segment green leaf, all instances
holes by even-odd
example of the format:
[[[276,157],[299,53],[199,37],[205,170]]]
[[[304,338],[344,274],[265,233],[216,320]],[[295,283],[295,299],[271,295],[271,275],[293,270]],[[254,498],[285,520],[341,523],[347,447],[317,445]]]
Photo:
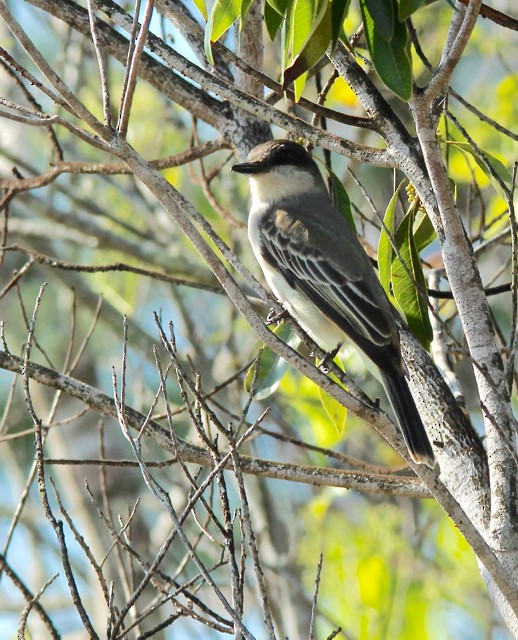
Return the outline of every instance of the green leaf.
[[[266,26],[269,36],[272,41],[274,40],[284,20],[285,12],[281,14],[276,9],[270,2],[265,2],[264,9],[264,15]]]
[[[288,364],[284,359],[280,357],[267,347],[265,347],[260,357],[259,364],[254,363],[248,370],[245,379],[244,386],[247,393],[251,392],[255,375],[255,393],[254,398],[258,400],[262,400],[273,394],[277,388],[287,368]],[[274,334],[293,348],[297,348],[300,342],[300,338],[295,334],[287,324],[283,323],[273,329]]]
[[[387,42],[380,33],[364,1],[362,1],[361,6],[367,44],[375,70],[384,84],[393,92],[405,101],[409,101],[412,95],[412,70],[407,30],[405,25],[396,20],[394,24],[394,32],[391,40]]]
[[[356,234],[356,227],[352,212],[350,200],[347,192],[342,182],[335,173],[326,167],[327,172],[331,182],[330,187],[330,194],[334,205],[343,216],[355,232]]]
[[[288,8],[288,0],[267,0],[267,4],[275,10],[279,15],[284,16],[286,15]]]
[[[398,186],[389,203],[385,212],[383,223],[383,227],[380,234],[378,245],[378,253],[377,257],[379,276],[380,281],[384,290],[389,298],[391,295],[390,286],[392,265],[394,254],[392,243],[390,238],[395,236],[395,230],[396,210],[399,193],[406,180],[403,180]]]
[[[311,32],[315,21],[320,22],[325,12],[325,4],[322,3],[323,12],[321,11],[319,15],[315,15],[317,8],[315,0],[294,0],[290,15],[288,46],[293,57],[299,53]]]
[[[320,9],[311,26],[311,30],[298,54],[291,65],[283,71],[283,90],[298,78],[314,66],[322,57],[331,45],[332,50],[336,45],[350,0],[325,0],[321,5]],[[296,27],[300,30],[300,26],[297,20]],[[296,47],[292,53],[297,53]]]
[[[291,74],[288,69],[294,62],[295,58],[301,51],[305,43],[312,32],[314,23],[319,24],[325,12],[327,0],[321,3],[320,7],[317,6],[316,0],[294,0],[290,10],[284,50],[284,59],[283,88],[294,82],[295,99],[298,100],[304,88],[306,79],[304,67],[297,70]]]
[[[341,435],[344,429],[347,417],[347,409],[344,407],[336,400],[319,387],[319,392],[320,398],[323,408],[335,427],[338,433]],[[337,355],[333,362],[343,370],[343,366]],[[329,377],[342,387],[344,387],[333,374],[329,374]]]
[[[432,329],[428,313],[427,303],[417,289],[426,290],[426,284],[421,264],[412,233],[414,218],[413,210],[411,208],[402,221],[398,229],[395,240],[403,264],[398,257],[394,257],[392,264],[392,275],[391,279],[394,295],[405,316],[409,327],[424,347],[428,350],[432,339]]]
[[[344,21],[347,16],[350,4],[350,0],[332,0],[332,48],[335,48],[341,33]]]
[[[193,0],[194,3],[197,8],[200,12],[205,22],[208,20],[208,14],[206,6],[204,0]]]
[[[398,13],[399,21],[403,22],[413,14],[424,2],[424,0],[399,0],[399,9]]]
[[[414,227],[413,235],[416,248],[418,254],[436,239],[437,235],[427,213],[419,210]]]
[[[326,393],[326,392],[319,388],[320,397],[322,405],[326,413],[335,427],[338,433],[342,434],[344,429],[347,417],[347,409],[344,407],[337,401]]]
[[[241,16],[242,0],[216,0],[212,8],[206,25],[204,41],[205,54],[210,64],[213,64],[213,59],[211,46],[213,42],[218,41],[236,20]]]
[[[304,45],[301,51],[295,58],[292,64],[284,70],[283,77],[283,89],[285,89],[293,82],[317,63],[325,53],[332,39],[331,7],[329,7],[320,21],[314,28]]]
[[[447,143],[452,145],[462,151],[469,153],[475,161],[477,165],[484,173],[490,181],[493,187],[500,197],[507,201],[508,196],[502,188],[500,184],[491,173],[481,157],[468,142],[447,141]],[[485,158],[487,163],[491,166],[494,172],[506,186],[508,189],[512,189],[512,174],[504,164],[497,158],[485,150],[479,149]]]
[[[360,0],[360,5],[365,7],[365,9],[371,17],[379,34],[385,41],[390,42],[394,34],[395,12],[395,7],[391,0]]]
[[[295,96],[295,102],[298,102],[303,92],[307,79],[308,74],[309,73],[305,72],[297,78],[293,84],[293,88]]]

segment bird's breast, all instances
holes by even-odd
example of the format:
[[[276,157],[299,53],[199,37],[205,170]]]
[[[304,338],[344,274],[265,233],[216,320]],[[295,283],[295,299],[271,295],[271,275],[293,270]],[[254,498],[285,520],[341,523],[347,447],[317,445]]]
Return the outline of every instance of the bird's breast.
[[[316,343],[324,349],[331,350],[344,340],[346,336],[342,330],[322,313],[318,309],[310,300],[293,288],[286,278],[282,275],[281,271],[272,266],[265,258],[261,250],[261,222],[264,216],[269,214],[271,207],[263,206],[254,206],[251,210],[249,219],[248,230],[249,239],[255,256],[262,270],[269,287],[276,297]]]

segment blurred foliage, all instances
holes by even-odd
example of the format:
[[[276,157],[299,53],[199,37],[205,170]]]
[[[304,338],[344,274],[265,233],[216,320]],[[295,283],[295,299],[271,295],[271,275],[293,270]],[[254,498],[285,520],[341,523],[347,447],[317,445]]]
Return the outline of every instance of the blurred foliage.
[[[313,590],[319,554],[323,553],[324,561],[319,596],[320,605],[327,620],[319,627],[319,637],[327,637],[335,628],[342,627],[344,634],[337,637],[377,640],[384,638],[419,639],[486,638],[481,628],[491,624],[491,607],[484,595],[473,552],[449,520],[441,516],[437,506],[431,501],[417,505],[405,500],[381,503],[351,494],[341,498],[329,489],[323,491],[301,510],[304,534],[299,545],[299,554],[304,560],[306,589]]]
[[[340,625],[348,639],[505,639],[482,584],[472,552],[435,503],[358,496],[350,492],[299,487],[288,483],[274,493],[264,482],[252,499],[260,511],[268,493],[278,518],[293,535],[290,553],[268,568],[271,574],[288,576],[281,591],[298,584],[298,572],[303,571],[304,612],[309,612],[319,554],[324,553],[318,636],[323,638]],[[120,367],[123,313],[129,316],[130,367],[126,402],[147,413],[159,385],[152,347],[159,342],[152,312],[174,324],[179,351],[209,390],[222,384],[256,355],[259,346],[251,330],[224,296],[165,283],[127,272],[79,273],[35,265],[1,302],[7,343],[13,353],[21,353],[37,291],[48,280],[37,324],[34,359],[61,368],[70,347],[74,356],[91,326],[99,296],[104,299],[97,327],[72,375],[110,394],[112,367]],[[147,192],[132,177],[64,174],[49,186],[17,196],[10,205],[8,244],[17,244],[82,266],[122,262],[213,285],[214,280],[199,256]],[[316,100],[320,89],[308,72],[341,33],[327,11],[347,12],[343,33],[349,38],[364,24],[367,28],[359,46],[370,59],[363,63],[395,109],[411,96],[411,79],[418,81],[428,73],[414,52],[411,57],[403,19],[411,15],[422,46],[432,63],[437,63],[452,12],[445,1],[421,8],[419,0],[381,3],[371,1],[326,3],[308,0],[268,0],[265,6],[265,26],[275,42],[266,44],[267,74],[295,82],[297,94]],[[324,411],[319,387],[289,369],[281,381],[278,369],[274,373],[275,396],[251,404],[250,421],[271,404],[272,409],[263,426],[291,437],[387,466],[401,465],[399,456],[360,420],[329,406]],[[243,182],[228,174],[230,151],[222,150],[199,163],[167,169],[163,175],[194,204],[248,267],[258,276],[244,228],[248,192]],[[514,128],[518,119],[518,88],[511,34],[481,20],[453,83],[464,96],[505,127]],[[456,127],[443,119],[440,126],[444,147],[451,178],[455,181],[468,235],[479,245],[508,224],[504,203]],[[168,100],[145,82],[139,82],[129,128],[129,142],[150,160],[188,149],[195,131],[201,142],[214,138],[214,131]],[[36,19],[26,7],[12,3],[22,24],[44,42],[49,62],[64,72],[71,87],[94,113],[101,114],[98,76],[94,58],[84,40],[53,21]],[[159,507],[148,497],[136,470],[114,469],[108,475],[115,512],[127,514],[137,497],[144,497],[136,533],[141,549],[158,548],[164,528]],[[13,165],[25,175],[39,175],[54,157],[44,131],[11,122],[0,138],[0,171],[10,178]],[[33,434],[1,442],[1,530],[3,543],[32,461]],[[30,490],[31,512],[18,528],[11,552],[26,580],[40,589],[43,570],[30,559],[56,546],[44,520],[36,491]],[[99,416],[86,415],[50,431],[46,446],[47,456],[95,457],[99,450]],[[368,251],[377,245],[381,224],[368,208],[362,189],[346,172],[343,157],[332,157],[332,181],[346,186],[339,195],[347,216],[352,215]],[[509,168],[516,159],[516,143],[449,99],[449,103],[478,145]],[[207,22],[206,52],[247,9],[247,2],[219,0],[213,4],[195,0],[196,10]],[[98,470],[55,468],[51,471],[73,512],[92,509],[83,491],[84,476],[99,484]],[[247,451],[296,463],[330,464],[324,453],[304,450],[260,436]],[[394,192],[394,176],[375,167],[352,167],[380,212],[386,211]],[[104,162],[111,159],[62,129],[58,134],[67,159]],[[364,359],[352,353],[344,359],[347,370],[373,399],[382,395],[381,387],[367,371]],[[18,381],[3,436],[32,429]],[[0,626],[14,636],[20,602],[3,580],[0,592]],[[363,115],[359,102],[341,78],[332,84],[325,105]],[[228,413],[224,420],[235,421],[246,401],[242,376],[217,397]],[[484,275],[509,280],[508,252],[505,248],[483,256]],[[105,422],[107,456],[130,457],[129,447],[114,422]],[[191,486],[167,469],[159,477],[177,499],[184,500]],[[1,289],[28,258],[8,251],[0,275]],[[367,144],[380,145],[375,134],[329,123],[330,130]],[[36,412],[48,415],[55,396],[34,385]],[[181,437],[197,438],[187,416],[178,413],[173,424]],[[499,322],[510,325],[508,296],[491,302]],[[109,61],[115,103],[123,80],[122,66]],[[407,207],[393,199],[391,228],[397,231]],[[79,411],[76,403],[60,398],[58,415],[65,420]],[[89,527],[87,518],[82,523],[104,554],[109,538]],[[0,407],[7,402],[12,377],[1,371]],[[175,410],[183,406],[177,383],[171,378],[168,396]],[[435,243],[425,248],[426,266],[441,264]],[[67,607],[61,613],[64,628],[77,631],[78,623]],[[21,96],[2,78],[0,88],[14,100]],[[59,600],[67,590],[62,580],[49,592]],[[445,301],[442,311],[446,318],[454,315],[454,303]],[[96,595],[84,575],[85,595],[95,602]],[[385,242],[388,271],[394,263],[389,243]],[[164,457],[154,445],[147,445],[149,457]],[[470,407],[478,403],[469,396],[470,376],[464,377]],[[227,217],[207,198],[207,183],[216,201]],[[75,549],[78,572],[88,572]],[[175,548],[170,565],[184,552]],[[47,564],[54,570],[58,566],[53,555]],[[192,578],[196,570],[190,565],[185,572]],[[388,290],[388,272],[381,271]],[[269,361],[268,374],[278,363]]]

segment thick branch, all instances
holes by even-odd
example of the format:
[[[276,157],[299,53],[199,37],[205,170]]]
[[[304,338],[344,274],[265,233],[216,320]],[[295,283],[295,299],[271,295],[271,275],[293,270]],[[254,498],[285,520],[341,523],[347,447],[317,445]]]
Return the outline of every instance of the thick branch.
[[[431,104],[437,96],[444,94],[449,83],[454,70],[458,63],[465,49],[476,23],[481,4],[481,0],[471,0],[465,10],[459,3],[451,23],[446,46],[443,52],[441,63],[425,89],[425,98]]]
[[[221,133],[228,136],[235,146],[241,148],[240,143],[244,136],[249,139],[254,137],[250,132],[262,122],[266,121],[318,145],[362,162],[367,162],[379,166],[391,166],[391,158],[382,150],[355,143],[335,135],[329,134],[316,127],[311,126],[301,119],[287,114],[250,95],[199,67],[182,56],[178,52],[164,44],[162,40],[150,34],[148,47],[171,67],[197,84],[207,91],[213,92],[237,108],[230,111],[225,124],[218,127]],[[132,22],[129,16],[112,3],[103,2],[103,8],[113,21],[126,30],[130,30]],[[255,118],[250,119],[248,113]],[[43,0],[30,0],[40,2]]]
[[[219,55],[223,59],[241,71],[246,76],[254,79],[256,83],[268,88],[281,99],[285,95],[287,99],[296,102],[294,90],[289,89],[283,90],[281,83],[277,82],[261,71],[257,69],[257,59],[250,65],[220,42],[212,43],[212,49],[215,56]],[[175,24],[180,28],[184,36],[188,38],[190,43],[197,42],[203,42],[204,30],[186,11],[182,5],[172,0],[157,0],[158,8]],[[373,119],[355,116],[333,110],[320,104],[312,102],[303,96],[300,96],[297,105],[313,114],[351,126],[370,129],[377,132],[379,122]],[[102,6],[113,6],[113,3],[106,0],[102,0]],[[221,65],[217,65],[217,71],[221,72]]]
[[[482,406],[486,409],[485,421],[487,446],[491,483],[492,524],[498,547],[518,549],[518,542],[512,516],[518,495],[514,442],[514,430],[511,420],[510,408],[505,393],[503,364],[494,333],[491,315],[471,244],[468,239],[452,194],[446,169],[442,159],[428,102],[416,97],[413,107],[418,134],[429,177],[437,203],[442,233],[441,242],[443,260],[471,356],[476,365],[474,370]]]

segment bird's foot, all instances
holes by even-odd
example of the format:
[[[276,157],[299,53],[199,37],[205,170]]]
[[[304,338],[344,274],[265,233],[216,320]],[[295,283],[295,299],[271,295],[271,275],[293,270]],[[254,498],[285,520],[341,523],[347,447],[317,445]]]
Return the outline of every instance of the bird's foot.
[[[289,317],[288,311],[284,310],[278,314],[275,310],[276,309],[271,308],[266,318],[266,324],[267,326],[278,322],[288,317]]]
[[[335,348],[325,354],[321,362],[319,363],[318,368],[325,374],[329,373],[330,367],[331,364],[341,348],[343,343],[339,343]]]

